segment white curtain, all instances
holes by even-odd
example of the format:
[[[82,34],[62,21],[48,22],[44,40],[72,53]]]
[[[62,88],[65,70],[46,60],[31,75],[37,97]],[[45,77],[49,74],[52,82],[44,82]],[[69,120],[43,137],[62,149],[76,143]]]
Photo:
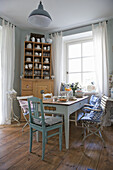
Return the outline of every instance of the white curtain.
[[[11,105],[10,100],[7,93],[8,91],[13,89],[14,76],[15,58],[15,26],[12,26],[14,25],[8,23],[5,25],[4,19],[2,22],[2,33],[1,56],[1,81],[0,79],[1,85],[1,97],[0,95],[1,101],[0,100],[1,104],[0,119],[0,124],[10,124],[11,122]]]
[[[94,49],[95,61],[95,65],[97,82],[98,90],[100,95],[103,94],[107,95],[107,97],[109,92],[108,77],[108,62],[107,45],[107,29],[106,22],[102,22],[104,23],[99,23],[99,24],[94,26],[93,24],[92,27],[94,42]]]
[[[60,33],[54,33],[54,35],[51,35],[52,41],[52,70],[54,77],[55,75],[54,84],[54,95],[59,95],[60,91],[60,86],[63,79],[63,65],[62,50],[62,32]]]

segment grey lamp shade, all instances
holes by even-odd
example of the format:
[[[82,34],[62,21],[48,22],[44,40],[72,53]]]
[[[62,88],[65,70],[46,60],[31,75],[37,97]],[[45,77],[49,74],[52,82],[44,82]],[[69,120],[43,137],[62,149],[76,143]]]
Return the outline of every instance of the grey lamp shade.
[[[28,22],[35,26],[39,26],[46,27],[50,25],[48,24],[50,24],[52,20],[48,12],[43,9],[43,6],[41,0],[40,3],[38,7],[38,9],[32,11],[28,18]]]

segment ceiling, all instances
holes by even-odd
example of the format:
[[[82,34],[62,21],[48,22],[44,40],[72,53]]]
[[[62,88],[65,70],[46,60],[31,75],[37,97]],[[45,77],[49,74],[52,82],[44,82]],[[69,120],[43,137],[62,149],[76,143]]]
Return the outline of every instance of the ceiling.
[[[18,27],[24,30],[35,30],[44,33],[50,33],[55,31],[64,30],[89,24],[98,22],[104,20],[110,19],[113,18],[113,0],[42,0],[43,5],[45,10],[49,13],[52,19],[52,23],[46,28],[38,27],[34,27],[30,24],[28,23],[27,19],[32,10],[36,9],[37,8],[40,1],[41,0],[0,0],[0,17],[1,17],[12,23]]]

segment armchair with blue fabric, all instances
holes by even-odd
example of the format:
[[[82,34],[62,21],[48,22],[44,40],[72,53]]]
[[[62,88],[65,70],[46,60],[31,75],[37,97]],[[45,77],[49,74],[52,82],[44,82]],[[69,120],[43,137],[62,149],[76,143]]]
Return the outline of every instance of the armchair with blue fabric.
[[[78,121],[81,121],[84,128],[84,137],[82,143],[83,144],[87,137],[88,137],[94,134],[95,135],[99,137],[102,141],[104,145],[105,148],[105,143],[103,138],[101,132],[103,125],[104,119],[106,112],[106,105],[108,97],[104,95],[103,95],[100,102],[100,97],[97,101],[96,99],[96,104],[91,107],[84,107],[82,111],[82,114],[78,117]]]
[[[90,112],[90,109],[97,105],[99,105],[101,101],[100,97],[93,95],[92,95],[90,99],[89,104],[85,104],[83,109],[85,110],[83,111]]]
[[[84,117],[84,113],[86,116],[86,114],[91,112],[92,109],[95,109],[96,106],[96,108],[100,106],[99,105],[101,101],[100,97],[93,95],[90,97],[89,104],[88,103],[83,105],[85,106],[82,108],[82,112],[79,113],[77,119],[78,122],[83,115]]]

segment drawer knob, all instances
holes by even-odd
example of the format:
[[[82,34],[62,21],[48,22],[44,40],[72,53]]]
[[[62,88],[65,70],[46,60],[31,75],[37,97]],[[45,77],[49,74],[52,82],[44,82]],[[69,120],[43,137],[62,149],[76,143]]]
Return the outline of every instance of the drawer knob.
[[[29,88],[29,85],[26,85],[26,88]]]

